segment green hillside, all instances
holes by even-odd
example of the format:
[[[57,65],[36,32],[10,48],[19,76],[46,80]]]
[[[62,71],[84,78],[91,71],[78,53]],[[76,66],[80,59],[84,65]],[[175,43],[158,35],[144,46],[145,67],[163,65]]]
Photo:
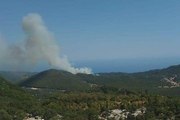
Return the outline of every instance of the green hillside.
[[[137,90],[139,91],[144,90],[142,91],[147,90],[154,93],[161,93],[169,95],[178,95],[179,91],[180,91],[180,87],[175,87],[166,82],[165,79],[170,79],[174,77],[176,77],[174,79],[178,84],[180,81],[180,65],[176,65],[178,66],[172,66],[164,69],[154,70],[144,72],[134,73],[101,73],[94,75],[79,74],[75,75],[64,71],[51,69],[37,74],[31,77],[20,84],[21,86],[32,87],[42,88],[55,89],[76,90],[86,90],[90,88],[90,85],[94,85],[97,87],[105,86],[106,87],[111,87],[120,89]],[[170,88],[167,89],[163,88],[163,87],[168,85]]]
[[[140,115],[140,119],[144,118],[147,119],[165,119],[173,117],[178,119],[179,113],[179,97],[170,97],[158,95],[154,95],[148,94],[145,91],[139,92],[125,90],[111,89],[111,87],[103,87],[108,85],[108,80],[103,82],[104,86],[103,86],[98,82],[99,86],[97,90],[93,91],[81,91],[59,92],[53,92],[49,94],[49,91],[45,94],[41,94],[42,91],[36,91],[30,90],[24,91],[19,87],[12,84],[8,82],[4,79],[0,77],[0,120],[23,120],[27,115],[27,113],[33,117],[38,116],[42,117],[46,120],[57,120],[61,118],[61,115],[63,120],[71,120],[72,118],[76,120],[97,120],[99,115],[113,109],[125,109],[133,113],[137,109],[143,107],[147,108],[146,114]],[[49,79],[53,80],[55,83],[50,85],[52,85],[61,83],[62,87],[66,86],[68,90],[71,86],[74,90],[86,89],[89,88],[89,84],[83,81],[95,81],[104,76],[104,78],[109,77],[109,74],[101,74],[100,76],[88,75],[81,74],[75,75],[64,71],[56,70],[48,70],[35,75],[30,78],[25,82],[22,83],[33,86],[38,83],[41,85],[46,85],[51,82]],[[125,73],[111,73],[112,76],[110,78],[118,74],[125,75]],[[67,82],[73,82],[70,84],[63,84],[66,80],[70,80]],[[128,116],[128,119],[136,119],[132,116]],[[53,86],[44,86],[48,88],[53,88]],[[56,89],[60,89],[58,84]],[[136,83],[133,82],[130,87]],[[42,82],[36,82],[40,80]],[[84,87],[88,86],[87,88]]]
[[[132,113],[137,109],[143,107],[147,108],[146,113],[138,116],[139,120],[143,118],[146,119],[166,119],[174,117],[178,119],[179,111],[179,97],[168,97],[156,95],[150,95],[142,93],[136,93],[132,92],[128,94],[123,93],[118,91],[116,91],[109,93],[104,93],[100,91],[92,92],[64,92],[66,93],[60,92],[55,92],[51,94],[48,94],[44,96],[40,96],[35,92],[31,92],[29,93],[24,91],[20,88],[11,84],[4,79],[0,77],[0,120],[23,120],[27,115],[32,117],[39,116],[46,120],[60,120],[58,119],[67,120],[72,120],[72,118],[75,120],[97,120],[99,115],[113,109],[118,110],[124,109],[129,111]],[[131,116],[127,115],[128,119],[132,119],[133,120],[137,118],[132,116]],[[49,74],[49,70],[48,73]]]
[[[84,81],[82,81],[80,77],[72,74],[68,72],[59,70],[51,69],[46,71],[45,71],[35,75],[25,81],[20,84],[21,86],[30,87],[46,88],[51,89],[57,89],[74,90],[84,90],[89,88],[89,84]]]
[[[180,80],[180,65],[176,65],[178,66],[173,66],[163,69],[147,71],[148,72],[130,73],[99,73],[99,75],[97,76],[90,76],[79,74],[83,80],[85,80],[92,83],[109,86],[114,87],[122,88],[147,89],[152,88],[156,88],[162,84],[162,80],[165,78],[169,78],[175,76],[176,74],[176,81],[179,82]]]
[[[28,112],[29,113],[33,113],[33,111],[37,111],[34,109],[37,107],[36,100],[28,93],[22,90],[22,89],[17,86],[13,85],[5,80],[4,78],[0,77],[0,111],[0,120],[22,120]]]

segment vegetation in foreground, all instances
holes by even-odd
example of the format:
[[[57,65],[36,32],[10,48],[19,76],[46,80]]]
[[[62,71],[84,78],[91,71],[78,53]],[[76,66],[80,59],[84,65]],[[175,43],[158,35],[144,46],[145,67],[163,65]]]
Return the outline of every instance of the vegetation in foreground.
[[[5,120],[20,120],[24,118],[29,114],[32,116],[40,116],[46,120],[55,120],[59,119],[70,120],[74,119],[75,120],[95,120],[99,119],[100,114],[107,111],[115,109],[119,109],[123,110],[124,109],[130,112],[132,112],[139,108],[144,107],[147,109],[145,114],[140,115],[136,116],[128,115],[127,119],[158,119],[166,119],[171,118],[178,119],[180,111],[180,101],[179,97],[169,97],[157,95],[150,95],[145,92],[132,92],[125,89],[119,90],[111,88],[106,87],[102,87],[101,89],[91,91],[81,92],[70,92],[72,91],[66,92],[48,92],[42,94],[42,91],[25,91],[7,82],[1,77],[0,82],[0,119]]]
[[[87,120],[108,119],[116,119],[114,118],[110,118],[112,111],[122,111],[127,114],[125,119],[135,120],[150,119],[180,119],[180,108],[179,87],[171,88],[163,88],[162,82],[166,86],[173,86],[165,81],[170,81],[179,83],[180,77],[180,65],[178,66],[173,66],[166,69],[159,70],[155,70],[146,72],[129,74],[125,73],[111,73],[95,75],[86,75],[80,74],[74,75],[70,73],[64,71],[54,70],[50,70],[39,73],[35,75],[29,74],[32,77],[28,78],[27,73],[3,73],[9,80],[14,78],[21,79],[27,78],[28,79],[21,82],[21,86],[37,87],[42,89],[29,90],[24,90],[19,87],[12,84],[8,82],[4,79],[0,77],[0,120],[22,120],[29,115],[33,117],[38,116],[46,120],[55,120],[59,119],[70,120]],[[146,110],[144,114],[133,115],[134,111],[135,111],[141,108],[145,108]]]

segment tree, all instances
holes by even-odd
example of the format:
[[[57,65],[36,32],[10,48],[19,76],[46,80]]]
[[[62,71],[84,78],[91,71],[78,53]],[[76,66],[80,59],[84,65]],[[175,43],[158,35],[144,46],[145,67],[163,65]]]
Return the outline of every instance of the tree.
[[[5,110],[1,109],[0,110],[0,120],[12,120],[12,116],[8,114]]]
[[[86,109],[86,112],[88,120],[97,120],[98,118],[98,114],[96,110],[92,109],[88,109],[87,111]]]

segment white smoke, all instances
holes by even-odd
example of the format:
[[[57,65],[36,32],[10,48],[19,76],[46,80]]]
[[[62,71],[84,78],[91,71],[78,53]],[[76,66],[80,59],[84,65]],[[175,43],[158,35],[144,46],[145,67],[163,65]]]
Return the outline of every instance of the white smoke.
[[[60,56],[60,51],[59,47],[56,43],[54,38],[52,34],[46,27],[40,15],[36,14],[28,14],[28,15],[24,17],[22,23],[23,29],[26,35],[25,44],[22,46],[17,46],[13,45],[12,47],[8,46],[1,40],[0,41],[0,51],[1,56],[0,58],[0,62],[3,62],[9,65],[14,65],[19,66],[23,64],[31,64],[35,65],[42,61],[47,61],[50,66],[54,68],[64,70],[70,72],[74,74],[81,73],[88,74],[92,74],[92,70],[86,67],[84,68],[76,68],[72,66],[66,57],[64,57]],[[2,51],[6,51],[4,55]],[[4,60],[8,58],[8,61]]]

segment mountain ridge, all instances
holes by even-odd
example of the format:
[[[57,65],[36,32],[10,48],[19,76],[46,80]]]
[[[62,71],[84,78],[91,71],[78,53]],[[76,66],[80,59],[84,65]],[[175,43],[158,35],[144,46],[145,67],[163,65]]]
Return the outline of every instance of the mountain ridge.
[[[43,71],[32,76],[24,81],[20,83],[20,86],[30,87],[45,88],[51,89],[72,90],[86,90],[91,89],[92,86],[101,87],[101,86],[112,87],[120,89],[141,90],[150,90],[157,91],[161,90],[159,86],[167,86],[166,81],[168,80],[161,82],[164,78],[168,79],[174,76],[174,75],[178,76],[174,79],[178,82],[180,81],[180,65],[174,65],[163,69],[159,69],[151,70],[143,72],[131,73],[114,72],[112,73],[101,73],[88,75],[84,74],[73,74],[62,70],[50,69]],[[178,88],[172,88],[174,89],[178,89],[174,91],[179,91],[179,87],[175,86]],[[169,84],[167,85],[170,85],[169,88],[174,87]]]
[[[88,83],[85,82],[80,79],[79,76],[72,74],[72,73],[60,70],[52,69],[48,69],[50,70],[46,70],[32,76],[25,81],[21,82],[20,84],[21,86],[32,87],[44,88],[59,89],[74,90],[85,89],[89,87]]]

